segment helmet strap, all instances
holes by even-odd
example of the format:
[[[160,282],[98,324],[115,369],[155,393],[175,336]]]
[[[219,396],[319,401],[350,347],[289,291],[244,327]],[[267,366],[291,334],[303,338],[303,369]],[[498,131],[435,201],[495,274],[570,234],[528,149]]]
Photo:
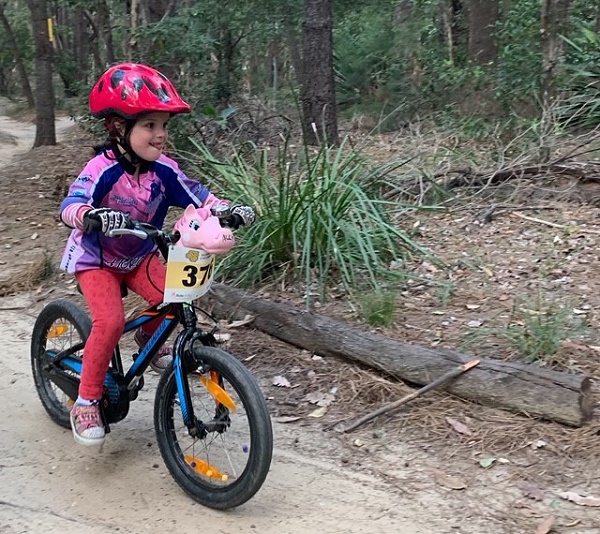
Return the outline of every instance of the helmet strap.
[[[124,135],[116,135],[114,139],[113,150],[118,161],[124,168],[126,172],[133,175],[139,168],[139,174],[142,174],[148,171],[151,164],[152,163],[139,157],[137,153],[132,148],[129,141],[130,135],[136,120],[126,120],[125,130]]]

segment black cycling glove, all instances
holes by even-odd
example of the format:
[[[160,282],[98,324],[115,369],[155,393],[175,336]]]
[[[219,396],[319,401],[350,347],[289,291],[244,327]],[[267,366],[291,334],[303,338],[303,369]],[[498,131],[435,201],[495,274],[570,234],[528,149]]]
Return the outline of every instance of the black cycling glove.
[[[92,209],[85,213],[83,221],[85,232],[98,231],[106,234],[112,230],[117,229],[125,228],[129,226],[129,217],[126,213],[108,208],[100,208],[96,209]]]
[[[236,205],[231,208],[231,218],[235,221],[234,224],[235,227],[244,226],[249,226],[254,223],[256,218],[255,213],[252,207],[244,205]]]

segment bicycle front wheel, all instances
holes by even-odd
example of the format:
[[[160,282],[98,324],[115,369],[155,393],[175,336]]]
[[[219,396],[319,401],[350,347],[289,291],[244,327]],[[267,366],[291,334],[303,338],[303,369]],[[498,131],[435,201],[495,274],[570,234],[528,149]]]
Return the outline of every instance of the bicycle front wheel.
[[[261,488],[271,464],[273,444],[272,426],[265,399],[255,379],[245,366],[229,353],[214,347],[194,346],[195,369],[188,373],[187,377],[194,414],[199,422],[198,426],[202,431],[198,437],[192,437],[182,419],[175,373],[172,368],[162,376],[157,389],[154,417],[157,440],[163,460],[176,482],[196,501],[206,506],[217,509],[226,509],[238,506],[250,499]]]

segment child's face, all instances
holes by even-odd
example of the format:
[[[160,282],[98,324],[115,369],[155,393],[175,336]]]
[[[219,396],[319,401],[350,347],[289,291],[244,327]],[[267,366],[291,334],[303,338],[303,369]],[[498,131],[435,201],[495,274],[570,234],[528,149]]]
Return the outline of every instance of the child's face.
[[[159,158],[165,146],[168,136],[167,124],[171,115],[166,112],[153,112],[141,116],[136,122],[131,131],[129,138],[129,142],[134,152],[141,158],[147,161],[154,161]]]

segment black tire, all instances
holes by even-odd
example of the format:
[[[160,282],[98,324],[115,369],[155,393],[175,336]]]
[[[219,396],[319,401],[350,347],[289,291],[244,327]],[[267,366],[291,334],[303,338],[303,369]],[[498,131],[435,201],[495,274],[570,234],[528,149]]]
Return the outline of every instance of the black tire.
[[[175,375],[172,367],[164,373],[157,387],[154,418],[158,445],[165,464],[175,480],[185,492],[202,505],[216,509],[228,509],[241,505],[252,497],[261,487],[270,468],[273,446],[273,436],[271,422],[264,396],[254,378],[247,368],[232,355],[218,348],[194,345],[194,355],[198,370],[188,373],[188,383],[192,397],[195,417],[204,422],[227,422],[227,428],[211,432],[204,439],[192,438],[183,423],[180,410]],[[227,410],[210,395],[207,388],[201,383],[202,377],[210,376],[210,371],[215,371],[222,381],[223,388],[236,403],[237,411]],[[196,472],[200,464],[208,465],[212,477]],[[216,480],[214,473],[225,476]]]
[[[50,379],[45,370],[47,361],[46,350],[53,350],[58,351],[87,340],[91,329],[91,321],[85,312],[77,305],[67,300],[57,300],[44,307],[37,319],[33,329],[31,344],[31,360],[32,370],[35,386],[43,406],[51,418],[59,425],[66,428],[70,428],[69,416],[71,399],[58,388]],[[51,329],[56,329],[52,333]]]

